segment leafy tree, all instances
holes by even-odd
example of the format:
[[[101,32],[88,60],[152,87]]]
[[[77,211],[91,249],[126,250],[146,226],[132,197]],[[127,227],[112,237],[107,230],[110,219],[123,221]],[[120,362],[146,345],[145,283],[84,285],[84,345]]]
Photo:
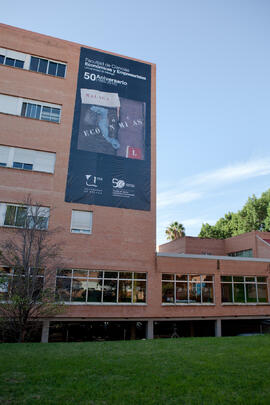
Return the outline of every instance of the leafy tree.
[[[184,226],[176,221],[169,225],[165,231],[166,235],[167,235],[167,239],[172,240],[174,240],[185,236],[185,230]]]
[[[258,198],[254,195],[250,196],[241,210],[236,213],[230,212],[218,220],[215,225],[212,226],[206,223],[202,225],[201,230],[198,236],[204,238],[215,238],[222,239],[237,235],[254,230],[265,231],[270,231],[270,188]]]
[[[55,231],[48,231],[45,224],[47,219],[43,212],[45,208],[36,203],[34,205],[28,196],[21,207],[28,207],[20,212],[21,228],[5,230],[11,235],[0,244],[0,262],[4,267],[0,267],[0,328],[5,336],[19,342],[24,342],[36,328],[40,326],[40,321],[42,318],[52,316],[60,311],[62,305],[54,303],[54,287],[55,273],[60,264],[59,260],[61,253],[61,246],[55,242]]]

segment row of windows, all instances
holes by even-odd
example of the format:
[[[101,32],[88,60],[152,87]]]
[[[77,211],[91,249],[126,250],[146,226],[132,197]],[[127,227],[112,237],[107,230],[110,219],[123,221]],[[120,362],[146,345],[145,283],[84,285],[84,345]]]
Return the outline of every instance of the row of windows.
[[[66,75],[66,64],[56,61],[37,57],[27,54],[10,50],[4,48],[0,48],[0,64],[14,67],[27,70],[38,72],[49,75],[64,78]]]
[[[214,303],[214,294],[213,275],[186,275],[166,274],[162,274],[162,302],[165,303],[176,304],[180,303],[188,304],[192,304],[196,303],[199,304]]]
[[[32,269],[32,268],[25,272],[24,269],[16,269],[4,267],[0,267],[0,301],[4,301],[8,300],[10,294],[15,294],[20,292],[22,287],[21,281],[23,277],[27,277],[25,284],[27,284],[29,291],[32,291],[32,297],[37,300],[41,295],[43,290],[44,280],[44,275],[42,270],[38,269]],[[16,287],[18,289],[16,292]]]
[[[74,270],[65,270],[58,273],[56,280],[56,300],[63,302],[74,302],[89,303],[93,302],[100,303],[126,303],[133,304],[146,302],[146,273],[124,272],[92,271]]]
[[[50,210],[48,207],[27,206],[15,204],[0,203],[0,226],[8,227],[25,228],[30,228],[34,226],[40,229],[47,229],[49,220]],[[79,233],[92,234],[92,211],[82,211],[72,210],[70,231],[73,233]]]
[[[268,301],[267,282],[266,277],[235,276],[222,276],[221,279],[222,298],[222,302],[235,303],[263,303]]]
[[[0,94],[0,113],[3,113],[30,118],[51,122],[60,123],[61,111],[61,106],[59,105],[38,101],[21,98],[20,97],[10,96],[4,94]]]
[[[55,153],[43,152],[39,151],[0,145],[0,166],[3,167],[15,168],[20,169],[38,171],[50,173],[54,173],[55,159]]]
[[[188,275],[166,274],[162,274],[162,302],[165,304],[205,304],[214,302],[214,277],[211,275]],[[268,302],[268,295],[267,278],[260,276],[222,276],[221,281],[222,303],[264,303]]]
[[[111,303],[118,304],[126,303],[131,304],[142,303],[146,303],[147,273],[120,271],[86,270],[72,270],[66,269],[57,271],[55,293],[56,301],[68,303],[72,302],[79,303]],[[213,303],[213,276],[205,275],[176,275],[162,274],[162,302],[166,304],[196,304]],[[245,276],[221,276],[222,303],[264,303],[268,302],[267,284],[267,277]],[[0,300],[6,300],[14,285],[18,271],[9,268],[0,268]],[[39,271],[34,275],[38,278],[35,294],[40,294],[40,291],[43,287],[43,273]],[[30,278],[35,270],[31,268],[30,273]],[[243,281],[237,281],[241,277]],[[230,277],[231,281],[223,281],[229,279]]]

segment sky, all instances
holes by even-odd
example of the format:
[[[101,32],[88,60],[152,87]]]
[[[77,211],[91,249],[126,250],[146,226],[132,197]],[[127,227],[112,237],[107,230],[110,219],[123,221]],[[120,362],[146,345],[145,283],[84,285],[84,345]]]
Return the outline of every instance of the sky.
[[[47,1],[43,2],[15,0],[1,4],[1,22],[29,30],[151,62],[157,64],[157,244],[166,243],[165,229],[173,220],[183,224],[188,236],[197,236],[203,223],[213,224],[227,212],[239,210],[253,193],[258,197],[269,188],[270,162],[269,142],[270,96],[270,0],[146,0],[129,1],[125,0],[77,0]]]

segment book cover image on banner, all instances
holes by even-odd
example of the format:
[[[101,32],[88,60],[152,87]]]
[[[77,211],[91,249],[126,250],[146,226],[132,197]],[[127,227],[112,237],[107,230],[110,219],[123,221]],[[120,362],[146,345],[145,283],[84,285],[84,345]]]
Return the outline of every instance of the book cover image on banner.
[[[81,49],[77,88],[69,162],[65,201],[77,203],[143,210],[150,210],[151,129],[150,116],[151,82],[151,65],[85,48]]]

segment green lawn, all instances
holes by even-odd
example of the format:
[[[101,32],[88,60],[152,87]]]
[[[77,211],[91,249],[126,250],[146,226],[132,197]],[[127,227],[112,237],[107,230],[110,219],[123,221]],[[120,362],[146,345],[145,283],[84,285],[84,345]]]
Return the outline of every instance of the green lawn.
[[[189,338],[140,341],[38,344],[0,344],[0,401],[1,405],[12,404],[44,404],[133,405],[179,405],[183,405],[247,404],[270,405],[270,335],[259,336],[220,338]]]

